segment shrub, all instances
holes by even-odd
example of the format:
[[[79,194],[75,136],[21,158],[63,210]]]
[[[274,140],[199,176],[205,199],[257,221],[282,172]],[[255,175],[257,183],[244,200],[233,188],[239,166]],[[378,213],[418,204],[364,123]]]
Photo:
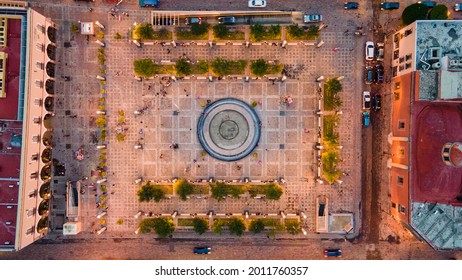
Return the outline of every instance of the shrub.
[[[412,23],[417,20],[422,20],[427,18],[428,11],[428,7],[422,4],[416,3],[410,5],[403,10],[402,17],[402,21],[404,25],[408,25]]]
[[[198,73],[200,74],[204,74],[208,73],[209,69],[209,65],[207,61],[205,60],[200,60],[197,64]]]
[[[324,85],[324,110],[328,111],[337,109],[337,108],[341,107],[342,103],[342,102],[338,93],[342,90],[342,86],[340,82],[337,79],[329,78]]]
[[[155,32],[153,29],[152,25],[148,23],[139,23],[135,28],[133,32],[133,38],[137,40],[150,40],[154,39],[154,36]]]
[[[100,39],[104,39],[104,32],[103,31],[99,31],[97,35],[97,38]]]
[[[121,34],[117,32],[116,34],[115,32],[114,39],[118,40],[122,39],[122,35]]]
[[[176,71],[178,76],[186,76],[191,75],[192,72],[191,65],[186,59],[178,59],[175,64],[175,69]]]
[[[225,25],[221,24],[218,24],[213,27],[214,36],[217,38],[222,39],[223,39],[227,37],[229,33],[229,29]]]
[[[285,227],[288,233],[289,233],[294,235],[299,233],[302,231],[301,228],[300,222],[296,220],[286,220],[285,223]]]
[[[272,200],[278,200],[281,196],[283,192],[282,187],[274,183],[269,183],[267,187],[266,194],[266,198]]]
[[[144,219],[139,225],[140,230],[138,231],[141,233],[148,233],[154,231],[158,236],[162,238],[165,237],[172,235],[175,229],[175,226],[173,220],[169,218],[155,218],[151,219]]]
[[[197,36],[201,36],[208,32],[209,26],[208,24],[204,23],[202,24],[194,23],[192,24],[191,25],[191,32],[192,34]]]
[[[212,61],[211,66],[212,70],[217,76],[221,77],[233,74],[243,74],[247,65],[247,61],[245,60],[227,60],[219,58],[216,58],[216,59]]]
[[[201,235],[208,230],[208,220],[201,218],[195,218],[194,217],[193,222],[194,231],[200,235]]]
[[[257,107],[258,103],[257,101],[252,101],[252,104],[251,102],[252,107]]]
[[[161,28],[157,33],[158,40],[159,39],[168,39],[170,38],[169,34],[170,35],[169,31],[165,28]]]
[[[118,142],[122,142],[126,139],[123,138],[125,137],[123,133],[117,133],[117,136],[116,137]]]
[[[180,199],[184,201],[187,200],[187,196],[193,193],[194,191],[194,185],[183,179],[180,179],[176,181],[174,187],[176,191],[176,192],[180,197]]]
[[[262,220],[258,219],[256,220],[251,220],[249,226],[249,231],[250,231],[256,234],[262,232],[264,230],[265,226],[264,222]]]
[[[155,72],[155,65],[152,59],[140,59],[142,60],[138,60],[134,61],[134,71],[137,76],[145,77],[148,78],[154,76]]]
[[[77,24],[73,23],[71,23],[70,28],[71,31],[75,33],[78,33],[80,30],[79,26]]]
[[[123,219],[121,218],[119,218],[116,223],[118,225],[122,225],[123,223]]]
[[[212,227],[214,233],[221,234],[222,234],[223,229],[222,228],[225,224],[224,220],[218,219],[216,220],[214,220]]]
[[[449,16],[448,9],[445,5],[436,5],[430,12],[428,17],[432,20],[444,20],[448,19],[448,14]]]
[[[98,127],[104,127],[106,124],[106,116],[104,115],[100,115],[96,120],[95,122]]]
[[[250,66],[250,69],[253,74],[259,77],[265,75],[268,69],[268,65],[264,59],[259,59],[257,60],[252,62]]]

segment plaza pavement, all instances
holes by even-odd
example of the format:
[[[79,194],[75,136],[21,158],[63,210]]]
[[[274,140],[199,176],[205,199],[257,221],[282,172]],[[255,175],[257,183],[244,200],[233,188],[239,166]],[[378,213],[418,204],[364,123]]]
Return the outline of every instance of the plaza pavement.
[[[196,213],[210,210],[239,213],[244,211],[273,213],[281,209],[291,214],[301,209],[309,216],[304,225],[308,232],[314,232],[315,200],[320,194],[329,197],[329,212],[344,211],[355,213],[355,223],[360,224],[358,208],[361,190],[360,175],[360,99],[358,98],[362,72],[362,47],[365,39],[344,34],[343,28],[353,30],[357,21],[355,14],[342,14],[333,20],[324,15],[328,28],[321,31],[321,39],[326,43],[320,48],[302,45],[282,48],[271,46],[253,46],[248,49],[242,46],[215,46],[212,50],[206,46],[172,47],[170,53],[158,45],[138,48],[127,42],[125,34],[134,22],[143,22],[150,18],[150,10],[130,10],[129,20],[118,21],[107,14],[107,5],[97,6],[91,14],[82,6],[71,4],[64,6],[42,4],[32,5],[59,24],[57,76],[72,76],[71,82],[57,81],[57,101],[54,157],[67,163],[67,178],[56,178],[58,190],[67,179],[76,180],[88,174],[96,166],[98,154],[95,147],[97,101],[100,97],[98,80],[94,78],[99,72],[96,59],[97,45],[92,37],[87,41],[85,36],[72,34],[69,27],[71,22],[98,20],[106,27],[107,58],[108,164],[108,185],[111,192],[107,218],[108,230],[112,232],[134,232],[137,222],[132,216],[139,210],[168,213],[177,210],[181,213]],[[176,58],[184,53],[194,60],[221,57],[231,59],[257,59],[276,60],[287,65],[304,65],[304,70],[297,78],[274,84],[265,80],[253,80],[247,83],[242,80],[226,80],[211,82],[194,79],[174,82],[168,89],[166,97],[155,95],[159,90],[159,79],[138,82],[133,77],[133,60],[147,57],[156,60]],[[238,171],[235,163],[220,162],[208,156],[200,157],[201,148],[195,136],[195,126],[202,109],[201,102],[208,99],[214,100],[224,97],[237,97],[247,102],[262,101],[256,109],[263,122],[261,143],[256,150],[258,158],[248,157],[236,163],[243,167]],[[175,198],[157,203],[138,203],[136,193],[139,186],[133,181],[140,176],[146,179],[169,179],[175,177],[184,177],[188,179],[241,179],[247,176],[256,181],[285,177],[284,193],[279,201],[267,202],[243,198],[239,200],[229,199],[219,203],[212,199],[193,199],[183,202]],[[340,167],[351,175],[344,178],[341,186],[316,185],[311,170],[315,159],[313,148],[316,138],[316,78],[321,75],[328,77],[344,76],[342,96],[343,105],[340,126],[340,143],[343,147]],[[96,222],[95,199],[90,191],[83,196],[84,230],[89,231]],[[120,110],[125,111],[128,130],[125,142],[117,143],[114,131]],[[74,161],[72,152],[85,145],[87,159],[81,162]],[[132,147],[138,142],[140,128],[144,131],[144,150],[136,150]],[[151,107],[145,115],[136,118],[131,112],[146,105]],[[281,103],[281,97],[289,95],[295,100],[288,108]],[[178,142],[181,148],[175,151],[168,148],[171,142]],[[125,39],[117,41],[112,36],[117,32],[123,34]],[[72,48],[62,48],[64,42],[71,42]],[[119,218],[125,220],[122,225],[115,224]],[[178,117],[173,115],[173,111],[179,111]],[[336,53],[334,47],[340,48]],[[311,132],[304,133],[305,128]]]

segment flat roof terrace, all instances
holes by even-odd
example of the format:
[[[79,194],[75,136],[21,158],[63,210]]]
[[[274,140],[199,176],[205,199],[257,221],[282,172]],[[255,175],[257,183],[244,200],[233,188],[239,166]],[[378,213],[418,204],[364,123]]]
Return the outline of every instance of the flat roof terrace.
[[[0,98],[0,119],[9,120],[16,120],[18,116],[19,92],[20,70],[21,38],[21,19],[8,18],[7,41],[7,47],[0,47],[0,52],[6,53],[7,59],[6,64],[4,85],[6,97],[4,98]]]

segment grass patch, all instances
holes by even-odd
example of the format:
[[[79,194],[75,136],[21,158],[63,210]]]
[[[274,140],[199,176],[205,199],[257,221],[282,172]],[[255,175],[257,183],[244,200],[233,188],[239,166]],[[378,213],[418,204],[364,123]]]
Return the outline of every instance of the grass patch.
[[[174,65],[168,65],[154,64],[154,69],[153,67],[154,74],[173,74],[175,73],[175,69]]]
[[[245,74],[245,69],[247,65],[247,61],[245,60],[227,60],[219,58],[217,58],[211,62],[211,67],[212,73],[216,76],[221,77],[229,75],[241,75]]]
[[[193,190],[192,194],[209,194],[209,185],[195,185],[193,186]]]
[[[152,185],[156,188],[158,188],[162,190],[165,194],[169,195],[173,195],[173,186],[171,185]]]
[[[250,25],[251,32],[250,35],[250,40],[256,42],[254,41],[273,40],[281,40],[281,27],[280,25],[276,25],[264,26],[260,24]]]
[[[192,227],[193,225],[193,220],[195,219],[183,219],[179,218],[178,221],[178,226],[187,226]]]
[[[208,40],[208,31],[203,33],[197,33],[193,32],[192,28],[184,27],[176,27],[175,30],[175,38],[179,40]],[[207,29],[209,28],[207,27],[206,27]]]
[[[327,116],[323,116],[323,140],[328,141],[335,143],[339,143],[338,142],[339,135],[335,130],[337,126],[338,118],[337,116],[333,115],[325,115]]]

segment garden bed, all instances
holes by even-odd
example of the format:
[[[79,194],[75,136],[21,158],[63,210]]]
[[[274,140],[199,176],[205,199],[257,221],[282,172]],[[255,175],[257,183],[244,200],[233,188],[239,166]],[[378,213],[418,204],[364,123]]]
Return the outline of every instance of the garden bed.
[[[208,184],[206,185],[194,185],[193,188],[193,193],[191,194],[209,194],[209,186]]]
[[[293,25],[286,27],[286,39],[289,40],[314,40],[318,38],[319,36],[319,30],[317,26],[316,25],[312,25],[308,27],[300,27],[296,25]]]
[[[178,218],[178,226],[193,227],[194,225],[193,221],[195,220],[193,219],[188,219]]]
[[[338,117],[334,115],[326,115],[324,116],[323,117],[323,136],[324,140],[336,142],[338,142],[338,134],[335,130],[337,126]]]
[[[178,40],[208,40],[209,35],[207,31],[203,34],[197,35],[199,34],[195,34],[188,28],[180,27],[176,27],[175,30],[175,38]]]
[[[247,65],[247,61],[245,60],[228,60],[217,58],[211,62],[211,67],[212,73],[216,76],[221,77],[229,75],[241,75],[245,74],[245,70]]]
[[[173,186],[171,185],[153,185],[154,188],[158,188],[162,190],[166,195],[173,195]]]
[[[250,26],[251,30],[250,36],[250,40],[255,42],[267,40],[281,40],[281,26],[277,25],[265,26],[258,24]]]

